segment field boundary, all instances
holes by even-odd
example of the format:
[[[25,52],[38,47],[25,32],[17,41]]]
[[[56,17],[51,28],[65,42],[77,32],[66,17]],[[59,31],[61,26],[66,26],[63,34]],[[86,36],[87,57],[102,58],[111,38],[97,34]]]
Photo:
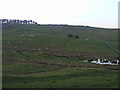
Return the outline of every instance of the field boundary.
[[[110,44],[106,44],[106,46],[112,49],[116,52],[120,54],[120,51],[114,47]]]

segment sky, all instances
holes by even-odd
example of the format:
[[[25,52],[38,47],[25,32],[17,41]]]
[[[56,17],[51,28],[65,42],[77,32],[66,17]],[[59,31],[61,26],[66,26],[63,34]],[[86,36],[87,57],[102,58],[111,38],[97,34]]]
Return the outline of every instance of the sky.
[[[77,25],[81,25],[98,27],[111,28],[117,28],[118,26],[118,1],[120,0],[0,0],[0,11],[1,11],[0,15],[0,19],[13,19],[28,20],[32,20],[37,22],[40,24],[60,24]]]

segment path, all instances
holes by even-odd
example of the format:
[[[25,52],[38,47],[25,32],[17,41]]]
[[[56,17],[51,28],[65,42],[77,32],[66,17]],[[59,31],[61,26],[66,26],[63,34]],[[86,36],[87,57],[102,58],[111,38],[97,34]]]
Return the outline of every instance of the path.
[[[118,53],[120,54],[120,51],[111,45],[110,44],[106,44],[107,46],[108,47],[112,49]]]

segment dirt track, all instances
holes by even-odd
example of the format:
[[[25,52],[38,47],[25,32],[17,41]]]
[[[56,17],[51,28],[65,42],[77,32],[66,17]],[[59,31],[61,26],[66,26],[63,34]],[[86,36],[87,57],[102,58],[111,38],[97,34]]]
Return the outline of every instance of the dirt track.
[[[110,44],[106,44],[107,46],[108,47],[112,49],[118,53],[120,54],[120,51],[111,45]]]

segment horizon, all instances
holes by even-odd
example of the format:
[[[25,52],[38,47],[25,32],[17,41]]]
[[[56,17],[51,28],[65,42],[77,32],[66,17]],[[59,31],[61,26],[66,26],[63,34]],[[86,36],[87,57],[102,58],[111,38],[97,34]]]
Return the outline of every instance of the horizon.
[[[29,0],[29,2],[28,4],[28,0],[19,0],[21,1],[12,0],[8,1],[4,0],[3,2],[2,0],[2,4],[0,7],[1,12],[5,12],[0,15],[0,18],[4,18],[11,19],[18,18],[21,20],[33,20],[39,23],[40,24],[62,24],[75,25],[88,26],[106,28],[118,28],[118,2],[119,0],[81,0],[56,0],[39,0],[33,1],[35,0]],[[7,7],[3,9],[3,8],[5,4],[8,8],[9,6],[9,12]],[[18,6],[19,5],[21,6]]]
[[[119,29],[119,27],[112,27],[114,28],[107,27],[109,28],[105,27],[94,26],[82,25],[77,25],[73,24],[75,25],[71,24],[56,24],[58,23],[54,24],[50,24],[52,23],[45,24],[39,23],[33,20],[31,21],[36,22],[33,24],[37,23],[37,25],[54,25],[52,26],[57,25],[62,25],[73,26],[77,26],[90,27],[97,28],[110,29]],[[6,19],[9,20],[22,20],[20,19]],[[27,20],[28,22],[29,20],[28,19],[25,19],[21,21]],[[13,24],[21,24],[19,23],[10,23]],[[0,20],[2,20],[1,17]],[[5,24],[7,23],[2,23]]]

